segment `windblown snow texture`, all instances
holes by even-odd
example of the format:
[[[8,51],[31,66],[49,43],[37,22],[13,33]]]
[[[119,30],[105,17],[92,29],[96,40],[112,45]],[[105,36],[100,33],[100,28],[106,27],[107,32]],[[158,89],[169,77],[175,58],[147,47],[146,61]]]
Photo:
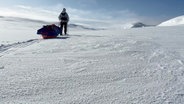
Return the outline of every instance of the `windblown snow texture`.
[[[27,24],[26,31],[19,22],[17,27],[12,27],[15,41],[8,40],[8,43],[1,39],[0,54],[0,103],[5,104],[183,104],[184,100],[184,41],[183,26],[173,27],[154,27],[134,29],[124,30],[117,29],[109,30],[100,30],[76,29],[74,28],[70,29],[70,35],[66,38],[61,38],[46,40],[38,39],[42,37],[33,37],[36,39],[28,39],[29,35],[21,35],[24,36],[28,36],[27,38],[16,39],[18,34],[20,37],[19,31],[23,34],[30,34],[29,31],[32,31],[33,24]],[[21,29],[17,32],[13,28],[18,28]],[[3,31],[7,31],[4,27]],[[27,39],[23,41],[21,39]]]

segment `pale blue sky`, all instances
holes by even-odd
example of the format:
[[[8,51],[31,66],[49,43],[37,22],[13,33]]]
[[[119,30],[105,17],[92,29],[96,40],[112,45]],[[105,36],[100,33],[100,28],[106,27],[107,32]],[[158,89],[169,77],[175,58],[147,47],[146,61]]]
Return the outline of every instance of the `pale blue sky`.
[[[76,12],[75,15],[77,17],[82,17],[86,16],[88,18],[101,20],[102,19],[114,19],[118,20],[137,19],[141,21],[145,21],[149,23],[158,23],[165,20],[178,16],[183,15],[184,13],[184,8],[183,3],[184,5],[184,0],[1,0],[0,2],[0,6],[3,7],[10,8],[17,5],[21,5],[30,6],[34,8],[36,7],[41,8],[48,9],[55,8],[52,10],[56,10],[55,12],[62,10],[63,6],[67,8],[69,13],[74,16],[74,11]],[[78,11],[78,16],[77,14]]]

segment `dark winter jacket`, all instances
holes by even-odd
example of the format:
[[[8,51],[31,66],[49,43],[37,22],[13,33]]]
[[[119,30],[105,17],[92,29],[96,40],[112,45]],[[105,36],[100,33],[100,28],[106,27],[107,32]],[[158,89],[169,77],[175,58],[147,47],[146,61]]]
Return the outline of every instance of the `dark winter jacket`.
[[[68,12],[63,12],[65,11],[61,12],[61,13],[58,18],[59,18],[60,22],[64,22],[65,23],[69,21],[69,17],[67,13]]]

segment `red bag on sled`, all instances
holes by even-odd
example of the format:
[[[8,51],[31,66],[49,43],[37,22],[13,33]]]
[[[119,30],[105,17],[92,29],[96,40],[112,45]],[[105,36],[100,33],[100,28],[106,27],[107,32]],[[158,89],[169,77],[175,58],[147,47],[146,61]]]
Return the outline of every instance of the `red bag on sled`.
[[[47,25],[42,27],[41,29],[37,30],[37,34],[42,35],[43,39],[48,39],[55,38],[59,35],[61,30],[60,29],[59,27],[54,24],[52,25]]]

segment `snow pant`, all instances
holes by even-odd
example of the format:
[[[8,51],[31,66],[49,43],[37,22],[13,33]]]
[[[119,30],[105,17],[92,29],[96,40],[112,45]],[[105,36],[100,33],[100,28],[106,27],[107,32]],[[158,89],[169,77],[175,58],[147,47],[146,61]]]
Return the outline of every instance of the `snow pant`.
[[[60,33],[61,36],[62,34],[63,28],[64,26],[64,32],[65,36],[67,33],[67,27],[68,23],[66,22],[60,22],[61,35]]]

